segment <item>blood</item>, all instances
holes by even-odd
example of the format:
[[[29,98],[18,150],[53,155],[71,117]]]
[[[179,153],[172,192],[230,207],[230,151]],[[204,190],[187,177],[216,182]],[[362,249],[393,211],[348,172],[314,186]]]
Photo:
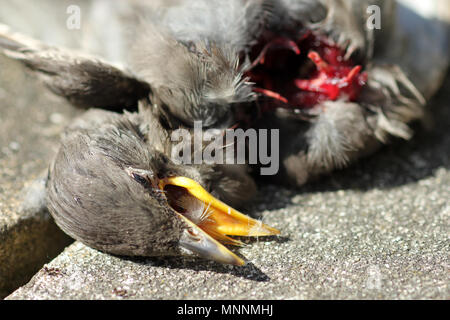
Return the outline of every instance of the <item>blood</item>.
[[[339,99],[346,101],[357,101],[361,91],[367,81],[367,73],[362,71],[362,66],[356,64],[350,59],[344,59],[345,52],[322,36],[317,36],[309,32],[300,36],[297,40],[268,33],[262,39],[253,49],[250,57],[253,62],[250,69],[246,75],[255,83],[254,92],[271,100],[270,107],[266,105],[265,109],[281,107],[286,108],[312,108],[324,101],[335,101]]]

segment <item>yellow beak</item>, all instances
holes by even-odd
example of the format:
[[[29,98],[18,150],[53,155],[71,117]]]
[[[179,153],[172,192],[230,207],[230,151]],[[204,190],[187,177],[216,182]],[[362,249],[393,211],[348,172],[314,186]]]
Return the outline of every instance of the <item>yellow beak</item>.
[[[247,216],[227,205],[213,196],[194,180],[184,177],[177,176],[165,178],[159,181],[159,188],[164,191],[167,186],[176,186],[185,189],[191,196],[200,201],[206,206],[208,206],[208,215],[206,219],[200,221],[195,225],[211,237],[223,243],[237,245],[244,245],[241,241],[228,237],[229,236],[265,236],[278,235],[280,231],[252,218]],[[235,255],[223,246],[219,249],[223,253],[225,249],[230,254]]]

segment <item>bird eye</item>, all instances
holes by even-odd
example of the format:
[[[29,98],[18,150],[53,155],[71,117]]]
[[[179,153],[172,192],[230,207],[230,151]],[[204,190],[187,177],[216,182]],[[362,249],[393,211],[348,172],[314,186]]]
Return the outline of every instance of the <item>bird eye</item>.
[[[151,187],[150,183],[148,179],[135,173],[132,173],[132,176],[134,179],[135,180],[145,187]]]
[[[126,170],[129,176],[144,187],[145,188],[149,189],[156,188],[157,186],[157,182],[152,172],[150,171],[140,169],[128,168]]]

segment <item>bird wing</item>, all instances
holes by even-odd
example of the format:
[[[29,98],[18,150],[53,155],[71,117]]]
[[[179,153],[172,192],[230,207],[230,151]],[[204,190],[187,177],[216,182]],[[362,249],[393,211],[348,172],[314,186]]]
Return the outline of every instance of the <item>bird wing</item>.
[[[7,56],[21,62],[28,68],[36,73],[48,87],[51,91],[69,100],[72,104],[84,108],[96,107],[111,110],[121,111],[125,109],[135,109],[139,99],[148,96],[150,89],[148,84],[135,78],[132,74],[98,58],[67,49],[45,45],[39,41],[12,31],[8,26],[0,24],[0,47]]]

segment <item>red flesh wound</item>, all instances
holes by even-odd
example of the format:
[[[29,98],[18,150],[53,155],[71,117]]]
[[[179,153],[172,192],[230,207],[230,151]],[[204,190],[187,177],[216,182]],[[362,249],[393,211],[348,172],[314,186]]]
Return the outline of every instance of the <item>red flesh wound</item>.
[[[344,51],[329,42],[324,38],[315,36],[309,33],[303,36],[296,42],[288,38],[270,36],[271,40],[266,40],[255,46],[251,58],[255,57],[251,69],[247,74],[255,84],[254,91],[273,100],[269,108],[266,103],[266,109],[276,107],[311,108],[323,101],[342,99],[346,101],[356,101],[363,87],[367,81],[367,73],[363,72],[361,65],[356,65],[350,60],[344,60]],[[305,71],[308,59],[314,63],[314,68],[310,67]]]

